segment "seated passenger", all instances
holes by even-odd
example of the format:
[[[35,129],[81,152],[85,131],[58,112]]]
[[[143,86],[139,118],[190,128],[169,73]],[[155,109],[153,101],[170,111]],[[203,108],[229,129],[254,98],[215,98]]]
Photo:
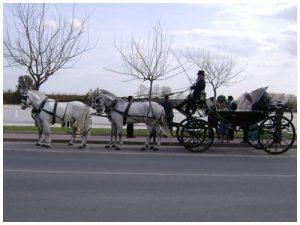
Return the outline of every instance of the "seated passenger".
[[[252,108],[252,101],[253,103],[251,95],[249,93],[245,93],[240,99],[238,105],[238,109],[241,110],[251,110]]]

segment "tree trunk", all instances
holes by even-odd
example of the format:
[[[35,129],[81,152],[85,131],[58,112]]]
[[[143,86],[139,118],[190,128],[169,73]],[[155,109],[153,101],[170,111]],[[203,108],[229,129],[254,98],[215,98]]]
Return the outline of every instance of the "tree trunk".
[[[151,101],[152,97],[152,92],[153,84],[153,80],[150,80],[150,84],[149,95],[149,101]]]
[[[218,98],[217,97],[217,93],[215,88],[213,88],[214,94],[214,99]]]
[[[35,82],[34,86],[34,90],[39,91],[39,89],[41,85],[40,83],[36,82]]]

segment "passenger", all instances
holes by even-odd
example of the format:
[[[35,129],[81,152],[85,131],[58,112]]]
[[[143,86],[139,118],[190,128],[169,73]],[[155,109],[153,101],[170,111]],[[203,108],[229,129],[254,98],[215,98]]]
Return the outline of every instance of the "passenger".
[[[252,108],[252,103],[253,103],[251,95],[249,93],[245,93],[242,98],[238,105],[238,108],[241,110],[251,110]],[[241,143],[247,143],[248,141],[248,136],[249,128],[248,126],[244,126],[240,128],[243,130],[243,141],[242,139]]]
[[[233,97],[232,96],[228,96],[228,97],[225,103],[226,106],[229,111],[233,111],[232,106],[233,101]]]
[[[251,95],[249,93],[245,93],[241,98],[238,104],[238,109],[243,110],[251,110],[252,108],[252,101],[253,103]]]

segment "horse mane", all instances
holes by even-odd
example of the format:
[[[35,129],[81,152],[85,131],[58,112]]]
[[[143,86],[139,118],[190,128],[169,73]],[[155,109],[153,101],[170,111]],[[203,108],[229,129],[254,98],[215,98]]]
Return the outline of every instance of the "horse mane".
[[[48,97],[43,93],[35,90],[31,90],[29,91],[37,95],[41,98],[44,99],[42,98]]]
[[[117,96],[110,92],[102,89],[101,88],[100,93],[106,96],[109,100],[113,100],[117,98]]]

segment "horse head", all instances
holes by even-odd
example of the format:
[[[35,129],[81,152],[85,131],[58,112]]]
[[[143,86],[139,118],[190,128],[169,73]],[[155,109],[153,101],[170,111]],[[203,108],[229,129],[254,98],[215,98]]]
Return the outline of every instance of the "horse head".
[[[98,113],[102,113],[105,107],[105,102],[104,98],[100,92],[99,88],[97,88],[92,95],[91,106],[94,110],[95,108]]]
[[[47,96],[40,92],[34,90],[30,90],[26,88],[22,88],[21,91],[21,109],[26,109],[26,108],[31,106],[34,108],[38,108],[39,106],[46,97],[47,99]]]
[[[28,94],[28,88],[26,86],[22,86],[24,87],[21,87],[20,91],[21,99],[21,109],[23,110],[30,106],[31,106],[32,103],[30,98]]]

